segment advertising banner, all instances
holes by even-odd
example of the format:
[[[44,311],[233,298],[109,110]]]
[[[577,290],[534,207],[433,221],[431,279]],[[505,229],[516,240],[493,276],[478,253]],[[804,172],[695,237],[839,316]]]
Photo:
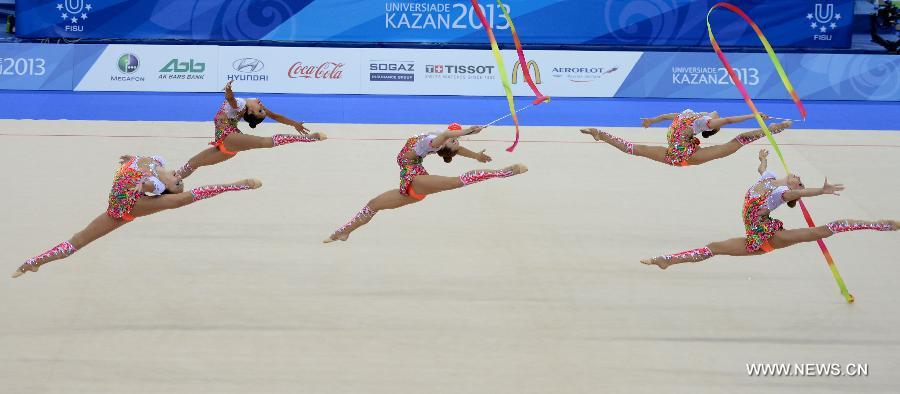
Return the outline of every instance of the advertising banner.
[[[13,44],[0,44],[0,89],[17,90],[71,90],[73,79],[73,51],[71,45]]]
[[[876,100],[895,101],[900,100],[900,57],[888,55],[808,54],[779,54],[779,58],[795,89],[803,100]],[[643,54],[640,60],[617,92],[614,97],[704,98],[721,99],[740,99],[741,96],[714,53],[679,53],[649,52]],[[734,53],[727,56],[752,98],[775,99],[790,99],[767,54],[763,53]]]
[[[137,1],[115,0],[17,0],[17,35],[24,38],[162,39],[225,41],[261,40],[303,42],[418,43],[485,45],[488,40],[469,0],[294,0],[221,0],[147,0]],[[705,20],[707,11],[717,1],[697,0],[502,0],[513,17],[523,43],[544,45],[681,46],[705,47],[709,45]],[[736,2],[762,29],[775,47],[812,48],[849,48],[851,41],[854,0],[782,0]],[[711,19],[723,46],[760,46],[755,34],[738,16],[726,11],[716,11]],[[495,1],[480,0],[481,7],[501,43],[512,43],[508,25]]]
[[[25,90],[219,92],[228,80],[235,81],[235,91],[264,93],[503,96],[500,71],[490,50],[466,50],[291,47],[85,44],[71,45],[43,44],[0,44],[0,89]],[[739,93],[714,53],[706,52],[557,51],[527,51],[527,68],[542,92],[552,97],[609,97],[739,99]],[[779,59],[802,100],[853,100],[900,101],[900,57],[886,55],[811,54],[778,54]],[[789,99],[780,79],[766,53],[729,53],[729,59],[753,99]],[[501,51],[514,95],[528,97],[533,94],[524,81],[521,65],[514,51]]]
[[[74,50],[78,63],[75,70],[77,83],[73,90],[102,91],[167,91],[199,92],[220,90],[218,79],[218,47],[214,46],[144,45],[75,45]]]
[[[219,89],[229,80],[235,80],[242,91],[281,93],[310,93],[359,94],[361,73],[358,50],[335,48],[265,47],[227,47],[219,47],[219,81],[217,85]]]

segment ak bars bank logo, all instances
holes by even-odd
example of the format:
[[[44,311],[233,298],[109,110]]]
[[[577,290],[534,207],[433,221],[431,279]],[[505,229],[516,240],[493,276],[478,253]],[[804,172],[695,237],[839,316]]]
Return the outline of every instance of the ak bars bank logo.
[[[61,18],[65,31],[70,32],[83,32],[84,28],[83,23],[89,18],[89,14],[93,8],[92,4],[86,4],[84,0],[64,0],[57,3],[55,7],[59,18]]]

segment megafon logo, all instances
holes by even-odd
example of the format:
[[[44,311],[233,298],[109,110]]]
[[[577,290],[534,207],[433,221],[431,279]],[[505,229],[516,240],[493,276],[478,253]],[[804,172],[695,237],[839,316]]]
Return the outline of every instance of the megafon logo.
[[[159,70],[160,73],[201,73],[205,71],[205,62],[197,62],[193,59],[189,59],[189,61],[179,61],[179,59],[175,58],[169,61],[164,67]]]
[[[526,63],[526,68],[529,69],[533,77],[534,84],[541,84],[541,78],[540,69],[538,64],[535,60],[531,60]],[[520,72],[520,62],[516,61],[513,66],[511,81],[512,84],[516,84],[518,81],[518,76]]]
[[[84,27],[78,23],[83,22],[88,19],[88,14],[92,9],[92,4],[85,4],[85,0],[65,0],[61,3],[57,3],[56,10],[61,13],[59,15],[65,24],[65,31],[80,32],[84,30]]]
[[[135,74],[138,70],[140,66],[140,62],[138,57],[131,53],[127,53],[120,55],[117,61],[117,67],[120,73],[126,75],[110,75],[110,81],[119,82],[144,82],[145,80],[144,76]]]
[[[140,63],[139,58],[135,55],[130,53],[126,53],[121,55],[118,60],[117,64],[119,71],[125,74],[130,74],[136,72],[139,68]]]
[[[828,3],[826,4],[820,3],[815,5],[814,13],[808,13],[805,18],[810,22],[809,27],[814,30],[813,40],[828,41],[832,40],[832,35],[826,34],[829,30],[833,31],[838,27],[836,21],[840,21],[843,16],[839,13],[835,13],[833,3]]]

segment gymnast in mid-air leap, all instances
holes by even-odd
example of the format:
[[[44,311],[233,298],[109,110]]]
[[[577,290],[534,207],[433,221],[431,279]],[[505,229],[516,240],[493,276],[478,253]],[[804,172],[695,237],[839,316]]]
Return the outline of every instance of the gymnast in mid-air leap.
[[[743,256],[760,255],[774,250],[788,247],[799,243],[816,241],[841,232],[860,230],[897,231],[900,227],[900,221],[892,220],[869,221],[850,219],[836,220],[825,225],[812,228],[784,230],[782,221],[770,217],[771,212],[783,204],[793,207],[800,198],[830,194],[837,195],[845,188],[840,184],[829,184],[826,179],[821,188],[805,188],[798,175],[790,174],[783,178],[779,178],[773,173],[766,170],[768,151],[764,149],[759,152],[760,163],[758,170],[760,177],[749,189],[746,194],[742,212],[746,232],[746,236],[711,243],[704,247],[670,255],[665,255],[643,260],[642,263],[665,269],[674,264],[702,261],[716,255]]]
[[[246,190],[259,188],[262,184],[259,180],[247,179],[233,183],[198,187],[185,192],[182,180],[171,171],[165,168],[165,161],[161,156],[141,157],[126,155],[121,157],[121,165],[115,174],[109,195],[107,211],[98,216],[82,230],[74,234],[71,238],[36,256],[25,261],[11,276],[16,278],[28,272],[37,272],[42,265],[67,257],[98,239],[139,217],[150,215],[164,210],[180,208],[198,201],[216,196],[224,192]]]
[[[482,151],[477,153],[460,145],[458,137],[475,134],[482,130],[483,126],[474,126],[464,129],[458,124],[454,123],[449,126],[447,130],[437,133],[419,134],[408,139],[396,158],[397,163],[400,167],[400,188],[385,192],[369,201],[351,220],[323,241],[327,243],[339,240],[346,241],[350,233],[370,221],[379,210],[394,209],[423,200],[427,195],[459,188],[493,178],[506,178],[526,172],[528,168],[520,163],[498,170],[473,170],[456,177],[430,175],[423,166],[424,158],[436,152],[447,163],[451,162],[454,156],[458,155],[476,160],[482,163],[489,162],[493,159]]]
[[[298,122],[272,111],[255,98],[236,98],[231,87],[233,81],[229,81],[224,87],[225,101],[220,107],[214,118],[215,130],[214,140],[208,144],[213,146],[202,151],[193,157],[174,173],[182,179],[186,178],[201,167],[217,164],[232,158],[239,152],[248,150],[274,147],[299,142],[313,142],[325,140],[327,136],[323,133],[310,133],[302,122]],[[280,123],[293,126],[299,134],[277,134],[271,137],[261,137],[242,133],[237,126],[241,118],[247,121],[250,127],[254,128],[268,117],[272,118]]]
[[[765,136],[763,129],[757,129],[740,134],[727,143],[706,147],[700,147],[700,140],[695,136],[700,135],[707,138],[719,132],[722,126],[741,122],[754,118],[754,114],[749,115],[721,118],[716,112],[708,113],[699,113],[688,109],[680,113],[663,114],[653,118],[642,118],[642,126],[646,128],[664,120],[671,120],[667,135],[668,147],[635,144],[595,128],[580,129],[582,133],[589,134],[597,141],[603,141],[628,154],[645,157],[662,163],[680,167],[703,164],[710,161],[726,157],[737,152],[740,148]],[[792,126],[791,120],[769,125],[770,130],[774,135]],[[768,115],[762,115],[763,119],[769,119]]]

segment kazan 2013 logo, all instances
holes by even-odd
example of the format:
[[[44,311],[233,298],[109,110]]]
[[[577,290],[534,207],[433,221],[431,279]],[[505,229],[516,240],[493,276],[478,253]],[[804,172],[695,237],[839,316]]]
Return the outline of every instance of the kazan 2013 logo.
[[[88,14],[92,9],[92,4],[85,4],[85,0],[63,0],[63,3],[57,3],[56,8],[60,13],[59,15],[65,25],[65,30],[72,32],[84,32],[84,26],[78,22],[84,23],[88,18]]]

